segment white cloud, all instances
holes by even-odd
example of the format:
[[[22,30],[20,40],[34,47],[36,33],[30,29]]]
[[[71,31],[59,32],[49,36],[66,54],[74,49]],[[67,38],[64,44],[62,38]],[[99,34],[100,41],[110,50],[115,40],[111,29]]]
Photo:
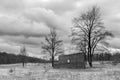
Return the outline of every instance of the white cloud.
[[[20,54],[19,53],[19,46],[9,44],[4,41],[4,39],[0,39],[0,51],[4,52],[3,51],[10,53]]]
[[[23,36],[4,36],[0,37],[3,38],[6,42],[14,44],[18,45],[16,44],[21,45],[25,45],[33,47],[31,46],[35,47],[34,46],[36,47],[37,45],[37,47],[41,45],[41,40],[42,42],[43,38],[33,37],[27,37],[27,38]]]
[[[13,13],[11,14],[15,13],[13,14],[20,13],[25,9],[25,4],[24,6],[23,0],[0,0],[0,12],[2,13],[9,14]]]
[[[29,48],[33,46],[36,46],[36,48],[31,48],[29,51],[29,53],[38,53],[39,55],[39,49],[35,49],[40,46],[41,41],[43,41],[42,37],[49,32],[49,27],[56,27],[61,37],[64,41],[65,43],[63,44],[69,44],[70,42],[70,38],[66,36],[70,35],[70,27],[72,27],[72,19],[74,16],[78,16],[80,13],[78,12],[86,11],[86,9],[94,5],[97,5],[101,7],[101,11],[103,20],[105,24],[106,28],[115,34],[115,36],[117,37],[110,41],[111,45],[112,46],[116,48],[120,48],[119,44],[118,46],[119,40],[120,30],[119,25],[120,27],[120,8],[119,10],[120,5],[120,1],[118,0],[89,0],[91,1],[85,0],[0,0],[0,39],[5,42],[0,42],[2,44],[0,47],[1,50],[4,50],[3,49],[7,51],[12,50],[12,52],[18,52],[18,48],[16,49],[15,45],[20,46],[20,44],[25,44],[27,48]],[[11,49],[11,44],[12,44],[14,43],[13,47]]]
[[[31,0],[27,0],[24,2],[26,2],[28,7],[39,7],[49,9],[55,11],[55,13],[60,14],[62,14],[67,11],[74,10],[76,6],[74,5],[76,5],[76,1],[79,1],[77,0],[34,0],[36,1]]]
[[[26,37],[32,36],[35,37],[40,37],[44,35],[48,32],[49,28],[43,23],[38,23],[34,22],[32,23],[26,20],[22,19],[7,17],[0,17],[0,35],[4,35],[17,36],[22,35]]]
[[[61,18],[57,15],[51,10],[43,8],[31,8],[27,10],[26,10],[24,14],[26,18],[32,21],[38,22],[38,23],[42,22],[46,24],[48,27],[52,27],[60,29],[61,28],[62,22]]]

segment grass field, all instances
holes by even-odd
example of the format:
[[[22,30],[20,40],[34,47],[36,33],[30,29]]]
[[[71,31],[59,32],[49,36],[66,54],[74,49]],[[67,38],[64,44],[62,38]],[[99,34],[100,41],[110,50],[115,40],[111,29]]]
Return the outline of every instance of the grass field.
[[[94,62],[94,66],[93,68],[79,69],[53,69],[50,64],[46,63],[47,64],[35,64],[29,63],[23,68],[21,64],[16,64],[4,65],[0,65],[0,80],[120,80],[120,64],[116,65],[117,66],[112,65],[109,63],[102,64],[98,62]]]

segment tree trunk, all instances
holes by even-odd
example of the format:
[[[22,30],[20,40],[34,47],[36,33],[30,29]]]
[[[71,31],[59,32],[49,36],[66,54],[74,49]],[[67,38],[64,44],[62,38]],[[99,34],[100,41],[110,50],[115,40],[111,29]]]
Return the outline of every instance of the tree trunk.
[[[52,55],[52,66],[54,69],[54,55]]]
[[[88,62],[90,67],[93,67],[92,62],[92,52],[90,51],[92,51],[90,47],[89,46],[88,53]]]
[[[23,68],[24,66],[24,61],[22,64]]]
[[[87,58],[86,53],[84,53],[84,68],[86,68],[86,66]]]
[[[25,58],[26,57],[22,56],[22,65],[24,68],[25,64]]]
[[[90,67],[93,67],[92,62],[92,56],[93,55],[89,54],[89,61],[88,62]]]
[[[92,62],[93,61],[89,61],[89,66],[92,67],[93,67]]]
[[[25,67],[26,60],[25,56],[22,56],[22,66]]]
[[[92,67],[92,54],[91,41],[91,27],[90,29],[88,39],[89,40],[88,43],[88,62],[90,67]]]

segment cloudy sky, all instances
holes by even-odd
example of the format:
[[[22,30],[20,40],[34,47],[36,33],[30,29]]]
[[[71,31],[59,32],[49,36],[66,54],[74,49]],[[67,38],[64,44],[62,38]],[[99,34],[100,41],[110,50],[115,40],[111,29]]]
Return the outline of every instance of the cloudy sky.
[[[84,11],[85,10],[89,7],[91,7],[94,5],[98,5],[101,9],[103,21],[106,28],[111,31],[115,34],[115,37],[109,41],[111,46],[111,47],[115,48],[120,49],[120,0],[0,0],[0,51],[4,51],[18,54],[21,46],[24,44],[26,47],[29,54],[29,55],[36,56],[45,56],[39,52],[41,52],[41,47],[40,49],[41,43],[44,40],[43,37],[45,35],[49,32],[49,28],[52,27],[58,28],[57,29],[58,31],[60,35],[59,35],[64,41],[65,46],[69,45],[70,40],[68,36],[69,34],[70,36],[70,27],[72,27],[72,18],[80,14],[80,12]]]

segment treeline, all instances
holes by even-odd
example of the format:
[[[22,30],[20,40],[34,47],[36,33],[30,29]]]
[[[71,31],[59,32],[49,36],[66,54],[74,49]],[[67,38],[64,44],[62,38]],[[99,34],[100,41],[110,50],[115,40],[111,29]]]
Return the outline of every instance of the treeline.
[[[24,60],[26,64],[27,63],[43,63],[50,62],[42,59],[41,59],[33,57],[25,56],[12,54],[9,53],[9,54],[5,52],[0,52],[0,64],[11,64],[18,63],[22,63],[23,59],[26,59]]]
[[[116,61],[114,60],[119,61],[120,61],[120,53],[111,54],[109,53],[102,53],[100,54],[94,54],[93,57],[93,61]]]

